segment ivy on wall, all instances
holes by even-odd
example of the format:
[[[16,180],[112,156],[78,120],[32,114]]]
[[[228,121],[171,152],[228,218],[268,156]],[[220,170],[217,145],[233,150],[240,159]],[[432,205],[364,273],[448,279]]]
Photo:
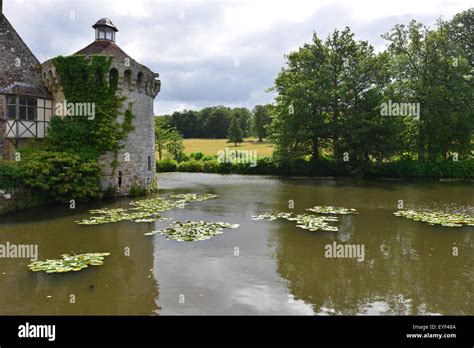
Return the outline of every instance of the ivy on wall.
[[[86,56],[74,55],[66,57],[60,56],[53,59],[53,63],[60,78],[67,103],[95,106],[95,113],[93,117],[89,115],[79,115],[64,117],[53,117],[46,139],[46,145],[50,150],[73,152],[87,158],[96,158],[101,154],[109,151],[117,153],[120,146],[120,140],[124,139],[133,128],[133,116],[130,103],[124,114],[123,122],[119,124],[117,120],[125,98],[115,94],[119,75],[109,74],[112,57],[102,56]]]
[[[133,128],[132,102],[123,113],[120,111],[126,98],[116,94],[118,79],[118,73],[112,74],[110,72],[112,58],[105,56],[84,56],[75,55],[67,57],[60,56],[52,60],[61,81],[66,105],[86,105],[88,111],[94,110],[93,118],[89,113],[80,115],[74,114],[63,117],[53,116],[43,143],[21,149],[23,158],[17,168],[21,175],[21,184],[38,192],[42,192],[55,201],[66,202],[70,199],[83,200],[102,197],[100,186],[101,168],[97,161],[100,155],[106,152],[112,152],[117,157],[121,142]],[[116,159],[111,163],[114,170],[118,163]],[[123,115],[122,122],[118,122],[119,115]],[[53,106],[53,111],[57,113],[57,107]]]

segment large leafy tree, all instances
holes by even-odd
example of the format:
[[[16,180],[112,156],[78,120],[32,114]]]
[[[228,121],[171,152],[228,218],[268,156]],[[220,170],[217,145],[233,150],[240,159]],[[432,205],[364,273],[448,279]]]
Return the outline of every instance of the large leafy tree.
[[[275,100],[275,104],[272,110],[273,115],[272,122],[269,128],[270,132],[270,139],[276,144],[275,155],[281,158],[296,158],[311,155],[313,159],[318,159],[322,139],[326,139],[331,136],[327,108],[330,96],[328,92],[329,85],[328,58],[328,50],[315,33],[311,44],[306,44],[298,50],[287,55],[287,66],[280,71],[271,90],[278,92]]]
[[[469,155],[473,121],[472,106],[472,80],[468,77],[471,69],[468,53],[453,37],[448,26],[439,21],[436,30],[432,30],[413,20],[408,26],[402,25],[397,25],[388,33],[383,36],[389,42],[388,51],[391,57],[393,75],[394,79],[393,90],[406,102],[410,101],[420,103],[421,109],[417,138],[417,152],[419,160],[426,160],[435,161],[444,157],[449,157],[452,152],[456,152],[465,157]],[[463,35],[457,33],[455,37]]]
[[[323,42],[314,33],[312,42],[287,56],[287,65],[276,78],[274,89],[278,92],[271,128],[271,137],[277,146],[276,154],[285,158],[300,157],[308,155],[315,161],[319,158],[321,149],[331,144],[334,160],[342,161],[344,152],[352,153],[352,158],[368,161],[370,154],[379,158],[389,156],[395,152],[397,143],[392,135],[401,124],[392,120],[384,119],[376,113],[383,97],[383,85],[389,82],[387,55],[376,55],[372,47],[365,41],[356,41],[348,27],[341,32],[336,30]]]

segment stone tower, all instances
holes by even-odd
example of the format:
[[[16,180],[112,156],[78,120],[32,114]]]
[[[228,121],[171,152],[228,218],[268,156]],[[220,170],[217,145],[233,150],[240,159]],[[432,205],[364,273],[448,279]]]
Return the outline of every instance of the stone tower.
[[[131,104],[134,117],[133,121],[134,129],[128,133],[127,138],[122,140],[120,149],[117,156],[111,153],[103,154],[99,160],[103,167],[101,186],[104,191],[112,187],[121,195],[127,195],[133,185],[138,185],[143,188],[150,188],[156,181],[153,101],[160,90],[161,83],[158,78],[159,74],[155,73],[145,66],[135,61],[114,42],[118,30],[109,19],[103,18],[92,26],[95,30],[95,41],[74,54],[87,56],[96,55],[106,55],[112,58],[109,74],[110,81],[118,81],[117,88],[117,93],[125,98],[121,112],[124,112]],[[60,79],[52,60],[42,63],[42,77],[43,81],[53,97],[53,105],[63,102],[65,98],[62,88]],[[117,122],[123,122],[123,116],[119,116]]]

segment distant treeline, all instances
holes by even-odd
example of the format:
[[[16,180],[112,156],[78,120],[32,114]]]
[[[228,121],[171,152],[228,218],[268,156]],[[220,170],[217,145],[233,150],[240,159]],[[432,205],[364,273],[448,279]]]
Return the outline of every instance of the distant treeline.
[[[256,136],[262,140],[267,135],[264,126],[270,123],[270,119],[267,106],[258,105],[252,110],[243,107],[237,108],[231,108],[223,106],[217,106],[207,107],[197,111],[191,110],[177,111],[170,115],[159,116],[161,126],[166,128],[168,127],[176,129],[184,138],[227,138],[229,127],[233,118],[236,118],[242,132],[243,137]]]

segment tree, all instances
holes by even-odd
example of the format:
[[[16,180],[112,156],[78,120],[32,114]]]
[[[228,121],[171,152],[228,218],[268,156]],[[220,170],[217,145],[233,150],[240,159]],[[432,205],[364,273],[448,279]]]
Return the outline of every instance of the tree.
[[[332,143],[333,157],[336,161],[342,160],[341,147],[345,150],[352,145],[350,137],[351,119],[353,124],[370,123],[381,96],[374,92],[380,84],[384,66],[373,52],[373,48],[364,41],[355,41],[349,27],[340,32],[336,29],[323,43],[314,33],[312,43],[306,44],[296,52],[290,53],[287,57],[287,67],[281,71],[276,80],[274,88],[277,92],[275,112],[270,129],[272,133],[271,138],[277,146],[277,155],[286,158],[296,158],[311,155],[312,160],[318,160],[322,148]]]
[[[155,141],[156,151],[158,152],[159,160],[163,159],[162,158],[162,153],[165,148],[166,148],[166,144],[168,141],[170,137],[170,132],[168,128],[164,125],[163,118],[161,117],[155,117]]]
[[[415,21],[411,21],[408,26],[397,25],[388,33],[383,36],[389,42],[388,51],[391,57],[394,77],[394,89],[402,99],[421,103],[421,112],[417,137],[417,147],[418,159],[433,161],[449,157],[451,152],[458,152],[461,158],[469,156],[471,149],[471,140],[473,124],[473,111],[472,106],[473,82],[470,75],[472,67],[469,58],[469,50],[465,50],[465,44],[461,44],[457,38],[469,35],[470,28],[456,25],[456,34],[449,30],[450,26],[439,21],[435,30],[430,29]],[[460,16],[456,16],[455,21],[459,20]]]
[[[232,111],[232,117],[236,117],[242,130],[242,135],[243,137],[247,137],[250,135],[251,131],[251,115],[250,111],[246,108],[242,107],[243,108],[233,108]]]
[[[275,104],[272,109],[273,115],[272,122],[269,127],[271,141],[276,145],[274,155],[278,158],[285,159],[300,158],[310,154],[313,159],[318,159],[322,140],[330,137],[329,119],[326,111],[329,97],[329,81],[327,64],[328,54],[327,49],[317,35],[313,34],[312,43],[306,44],[298,50],[287,55],[287,66],[279,73],[271,90],[278,93],[275,99]]]
[[[199,117],[199,113],[197,111],[189,110],[180,111],[174,112],[171,116],[170,122],[170,126],[176,129],[181,133],[184,138],[197,138],[201,136],[203,131],[203,126]]]
[[[229,108],[222,106],[217,106],[204,111],[208,114],[205,127],[206,137],[211,138],[226,138],[228,127],[229,129],[229,122],[231,118],[231,111]]]
[[[184,147],[182,141],[183,139],[180,133],[174,129],[170,129],[169,131],[168,129],[168,138],[166,144],[166,148],[168,153],[172,155],[175,160],[180,161],[183,153]]]
[[[253,127],[255,135],[258,136],[259,142],[262,142],[264,137],[266,137],[266,127],[271,121],[269,110],[269,105],[256,105],[253,111]]]
[[[243,141],[243,134],[242,130],[238,121],[238,118],[234,116],[231,120],[228,132],[228,139],[235,144],[233,145],[237,147],[237,143],[239,143]]]

